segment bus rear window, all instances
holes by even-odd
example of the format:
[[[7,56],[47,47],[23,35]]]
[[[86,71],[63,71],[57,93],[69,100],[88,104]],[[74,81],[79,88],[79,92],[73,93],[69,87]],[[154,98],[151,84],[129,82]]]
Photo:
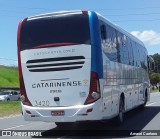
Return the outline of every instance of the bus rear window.
[[[90,37],[89,20],[88,15],[82,14],[72,14],[68,15],[65,15],[53,16],[42,18],[30,20],[27,21],[22,24],[20,40],[20,47],[21,51],[27,49],[31,49],[34,47],[41,45],[59,43],[66,43],[85,44],[90,44]]]

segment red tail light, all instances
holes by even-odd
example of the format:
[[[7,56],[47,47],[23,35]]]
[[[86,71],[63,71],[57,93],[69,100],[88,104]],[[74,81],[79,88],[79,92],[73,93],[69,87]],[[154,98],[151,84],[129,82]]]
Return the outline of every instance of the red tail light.
[[[90,88],[89,94],[84,104],[86,105],[94,102],[98,100],[101,96],[100,97],[100,92],[99,81],[98,76],[96,72],[91,72],[91,75]]]
[[[82,13],[88,15],[88,11],[82,11]]]
[[[20,33],[22,24],[27,21],[27,18],[26,18],[20,22],[18,26],[17,38],[17,42],[18,52],[17,51],[18,55],[18,68],[19,74],[20,88],[20,92],[22,97],[23,95],[23,99],[22,103],[25,105],[27,105],[32,106],[29,100],[28,99],[25,88],[24,83],[22,72],[21,62],[20,53]]]

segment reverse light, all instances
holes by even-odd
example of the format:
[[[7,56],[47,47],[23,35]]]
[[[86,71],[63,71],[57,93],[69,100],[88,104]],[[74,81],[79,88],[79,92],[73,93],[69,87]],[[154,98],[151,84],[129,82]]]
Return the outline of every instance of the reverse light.
[[[28,106],[32,106],[32,105],[29,100],[27,96],[26,91],[24,84],[23,76],[21,74],[20,76],[20,91],[22,98],[20,99],[24,100],[22,102],[23,104]]]
[[[100,94],[96,92],[94,92],[91,94],[94,99],[98,99],[100,96],[99,97]]]
[[[101,97],[100,94],[99,80],[98,75],[96,72],[91,72],[90,88],[89,94],[84,104],[86,105],[92,103],[96,101]]]
[[[25,96],[23,94],[20,98],[21,102],[24,103],[25,101]]]

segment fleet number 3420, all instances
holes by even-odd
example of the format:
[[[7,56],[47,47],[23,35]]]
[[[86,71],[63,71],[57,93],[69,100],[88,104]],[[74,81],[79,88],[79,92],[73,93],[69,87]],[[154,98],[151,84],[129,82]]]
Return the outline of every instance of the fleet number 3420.
[[[47,100],[39,100],[41,101],[35,100],[35,106],[50,106],[50,102]]]

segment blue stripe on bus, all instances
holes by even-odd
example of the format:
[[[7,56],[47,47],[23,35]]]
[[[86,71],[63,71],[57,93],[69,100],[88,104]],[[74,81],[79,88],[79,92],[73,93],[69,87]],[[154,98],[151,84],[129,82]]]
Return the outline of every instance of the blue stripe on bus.
[[[89,11],[89,20],[90,26],[91,42],[91,71],[97,72],[99,77],[99,78],[103,78],[103,64],[102,57],[101,42],[100,34],[99,21],[96,13],[91,11],[90,13]]]

